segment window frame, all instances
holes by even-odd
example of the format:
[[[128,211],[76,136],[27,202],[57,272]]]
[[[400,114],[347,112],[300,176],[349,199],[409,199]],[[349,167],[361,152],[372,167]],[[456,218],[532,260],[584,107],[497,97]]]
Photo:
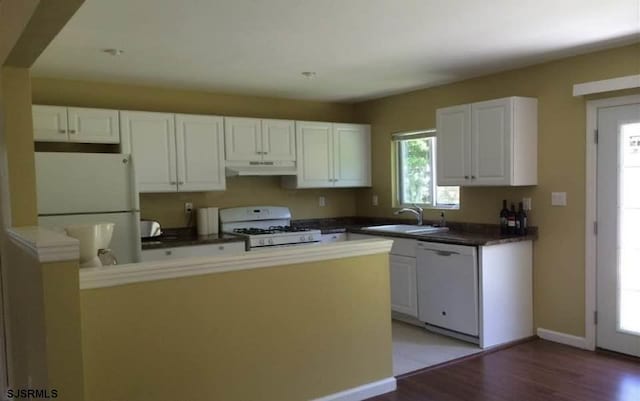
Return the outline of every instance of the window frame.
[[[396,181],[394,198],[395,202],[398,207],[406,207],[416,205],[426,209],[453,210],[460,210],[460,197],[457,204],[448,204],[438,203],[437,190],[439,186],[437,184],[437,142],[435,129],[429,129],[425,130],[397,133],[392,135],[392,143],[395,148],[395,177]],[[430,147],[430,165],[433,179],[431,181],[431,190],[433,203],[408,203],[402,202],[403,184],[402,174],[403,172],[403,141],[414,139],[430,139],[433,141]]]

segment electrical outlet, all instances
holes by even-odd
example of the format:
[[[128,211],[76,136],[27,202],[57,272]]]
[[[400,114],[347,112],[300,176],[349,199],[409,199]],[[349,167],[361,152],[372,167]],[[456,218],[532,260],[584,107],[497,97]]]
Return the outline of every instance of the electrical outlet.
[[[379,204],[379,202],[378,195],[373,195],[372,198],[372,205],[374,206],[378,206]]]
[[[326,200],[324,196],[320,196],[318,201],[319,207],[325,207],[326,205]]]
[[[551,200],[552,206],[567,206],[567,193],[565,192],[552,192]]]
[[[523,209],[526,211],[528,211],[532,210],[532,198],[523,198],[522,201],[523,205]]]
[[[184,206],[185,214],[189,214],[192,213],[193,209],[193,203],[191,202],[185,202]]]

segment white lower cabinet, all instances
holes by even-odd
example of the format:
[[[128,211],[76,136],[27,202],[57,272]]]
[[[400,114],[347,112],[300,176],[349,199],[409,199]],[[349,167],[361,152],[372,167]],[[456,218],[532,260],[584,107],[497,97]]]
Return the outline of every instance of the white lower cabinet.
[[[416,262],[416,258],[391,254],[389,260],[390,273],[391,303],[391,310],[406,314],[414,317],[418,316]]]
[[[147,250],[142,250],[141,255],[142,262],[166,260],[195,257],[204,257],[217,256],[245,252],[245,242],[230,242],[230,243],[187,246],[178,247]]]

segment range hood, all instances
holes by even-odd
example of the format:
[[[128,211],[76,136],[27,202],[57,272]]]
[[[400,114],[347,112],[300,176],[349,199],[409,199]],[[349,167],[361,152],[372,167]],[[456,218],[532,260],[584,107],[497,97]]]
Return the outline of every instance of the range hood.
[[[264,161],[266,162],[251,161],[241,162],[235,161],[233,162],[227,162],[226,169],[226,176],[273,176],[296,175],[297,171],[295,162],[287,161]]]

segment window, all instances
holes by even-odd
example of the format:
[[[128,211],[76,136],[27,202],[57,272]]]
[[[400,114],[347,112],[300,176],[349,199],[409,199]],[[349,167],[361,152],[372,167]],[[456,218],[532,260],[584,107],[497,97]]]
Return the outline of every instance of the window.
[[[398,134],[393,136],[397,152],[397,200],[400,205],[416,204],[432,208],[442,208],[457,209],[459,205],[459,187],[445,186],[436,186],[436,145],[435,130],[426,131]]]

